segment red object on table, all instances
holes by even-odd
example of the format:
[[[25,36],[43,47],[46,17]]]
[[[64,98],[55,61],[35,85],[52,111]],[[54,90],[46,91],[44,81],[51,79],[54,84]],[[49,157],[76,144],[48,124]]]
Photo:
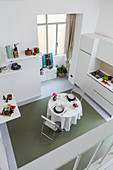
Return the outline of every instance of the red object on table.
[[[78,105],[74,103],[73,106],[73,107],[77,108],[75,107],[78,107]]]

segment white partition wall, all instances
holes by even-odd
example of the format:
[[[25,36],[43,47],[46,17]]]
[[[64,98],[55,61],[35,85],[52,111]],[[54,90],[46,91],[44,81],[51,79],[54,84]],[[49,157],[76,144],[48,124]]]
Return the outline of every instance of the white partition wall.
[[[10,68],[10,74],[9,72],[3,73],[5,74],[0,73],[0,94],[6,94],[10,93],[14,94],[16,102],[18,103],[24,101],[41,95],[40,78],[39,61],[38,57],[32,57],[27,59],[27,55],[25,60],[21,60],[15,61],[16,62],[20,65],[21,65],[21,69],[19,70],[11,70]],[[14,63],[14,60],[13,62],[9,62],[2,64],[5,65],[11,65],[11,63]]]

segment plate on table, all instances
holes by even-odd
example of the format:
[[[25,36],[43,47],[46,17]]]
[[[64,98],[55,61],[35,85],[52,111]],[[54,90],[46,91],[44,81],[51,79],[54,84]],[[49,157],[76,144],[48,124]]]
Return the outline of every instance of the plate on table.
[[[64,107],[61,105],[57,105],[54,107],[54,111],[59,114],[63,112],[64,111]]]
[[[74,94],[68,94],[67,97],[68,101],[74,101],[76,98]]]

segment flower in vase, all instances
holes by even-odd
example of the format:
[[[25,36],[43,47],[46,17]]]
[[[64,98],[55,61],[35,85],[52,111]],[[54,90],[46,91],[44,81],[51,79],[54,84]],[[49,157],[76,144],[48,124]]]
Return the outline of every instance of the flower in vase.
[[[52,96],[57,97],[57,94],[55,93],[52,94],[54,95]]]

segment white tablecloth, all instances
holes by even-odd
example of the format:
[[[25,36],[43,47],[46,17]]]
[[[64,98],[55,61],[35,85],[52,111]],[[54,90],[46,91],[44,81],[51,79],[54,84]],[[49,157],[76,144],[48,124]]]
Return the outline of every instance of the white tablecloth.
[[[82,115],[82,106],[80,101],[77,97],[75,101],[71,101],[71,102],[68,101],[66,96],[68,95],[65,93],[60,93],[62,94],[58,94],[57,99],[56,101],[53,101],[53,97],[51,97],[48,103],[47,116],[47,117],[51,116],[51,120],[54,122],[59,121],[61,122],[61,128],[67,130],[65,131],[69,131],[72,124],[77,124],[77,119],[80,119]],[[65,107],[64,111],[60,114],[58,114],[54,112],[54,106],[58,105],[61,104]],[[75,108],[73,106],[73,103],[75,103],[79,106]]]

